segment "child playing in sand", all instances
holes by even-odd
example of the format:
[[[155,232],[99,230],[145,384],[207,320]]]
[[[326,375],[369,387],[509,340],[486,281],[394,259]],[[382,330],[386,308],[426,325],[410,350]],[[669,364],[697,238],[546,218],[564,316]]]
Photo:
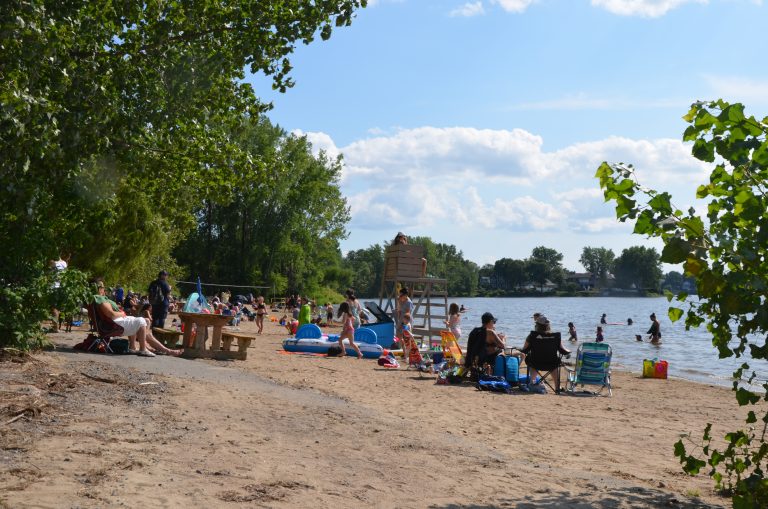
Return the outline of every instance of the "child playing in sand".
[[[460,325],[461,321],[461,316],[460,312],[459,307],[456,303],[452,303],[449,308],[449,318],[446,322],[445,321],[446,325],[457,341],[461,338],[461,329]]]
[[[574,342],[578,341],[576,328],[573,322],[569,322],[568,324],[569,340],[573,342]]]
[[[349,345],[355,350],[360,360],[363,356],[359,348],[354,341],[354,334],[355,330],[354,325],[354,318],[349,304],[345,301],[340,304],[337,316],[341,318],[342,326],[342,331],[339,337],[339,345],[341,349],[340,357],[345,355],[345,348],[343,342],[345,338],[349,340]]]
[[[599,343],[604,341],[603,330],[601,326],[598,326],[596,330],[596,339],[595,341]]]

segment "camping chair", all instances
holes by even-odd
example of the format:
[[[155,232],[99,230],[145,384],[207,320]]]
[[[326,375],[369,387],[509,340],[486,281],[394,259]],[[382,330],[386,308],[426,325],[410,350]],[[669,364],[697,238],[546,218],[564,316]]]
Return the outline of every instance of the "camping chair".
[[[532,382],[531,373],[531,367],[538,371],[542,382],[548,386],[556,393],[560,392],[559,387],[554,387],[550,382],[551,378],[559,386],[560,378],[560,368],[565,365],[562,362],[562,356],[564,352],[560,350],[561,340],[561,333],[538,333],[534,332],[535,336],[530,340],[528,350],[523,352],[526,354],[525,360],[527,368],[528,380]]]
[[[95,335],[96,339],[88,346],[88,351],[102,351],[106,353],[113,353],[109,345],[112,338],[122,336],[124,332],[123,328],[110,319],[103,316],[99,313],[94,302],[90,302],[87,307],[89,318],[94,325],[95,329]]]
[[[584,343],[579,346],[576,355],[575,370],[568,372],[567,392],[574,393],[577,385],[599,385],[600,389],[592,394],[599,395],[603,388],[608,387],[608,396],[612,396],[612,388],[610,378],[611,373],[610,368],[612,353],[610,345],[603,343]]]
[[[461,366],[463,363],[463,353],[453,333],[447,330],[441,330],[441,343],[443,354],[445,359],[452,357],[457,366]]]

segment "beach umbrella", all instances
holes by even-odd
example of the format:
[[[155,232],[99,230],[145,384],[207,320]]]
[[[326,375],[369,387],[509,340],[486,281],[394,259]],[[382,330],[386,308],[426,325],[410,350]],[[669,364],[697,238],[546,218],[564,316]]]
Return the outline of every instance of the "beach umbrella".
[[[206,300],[202,291],[202,287],[200,278],[198,275],[197,280],[197,285],[198,301],[200,304],[202,309],[208,308],[207,307],[207,300]]]

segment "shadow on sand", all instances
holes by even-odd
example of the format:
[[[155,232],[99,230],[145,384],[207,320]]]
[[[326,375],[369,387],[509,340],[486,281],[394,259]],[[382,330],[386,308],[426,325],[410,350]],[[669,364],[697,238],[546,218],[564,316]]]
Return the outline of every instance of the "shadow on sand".
[[[597,500],[590,494],[585,494],[583,498],[573,494],[563,492],[557,493],[544,493],[531,496],[524,496],[520,499],[513,499],[506,497],[501,497],[497,503],[489,504],[464,504],[430,505],[431,509],[572,509],[637,509],[644,508],[711,509],[723,509],[726,505],[710,505],[693,498],[691,499],[657,490],[639,487],[612,489]]]

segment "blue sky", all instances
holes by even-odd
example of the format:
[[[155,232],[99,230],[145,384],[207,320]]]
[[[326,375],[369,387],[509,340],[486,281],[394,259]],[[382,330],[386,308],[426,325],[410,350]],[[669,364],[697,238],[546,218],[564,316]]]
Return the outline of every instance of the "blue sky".
[[[470,259],[482,265],[503,257],[524,258],[539,244],[563,252],[566,269],[583,270],[577,261],[584,246],[612,248],[617,255],[631,245],[661,245],[630,233],[630,227],[616,222],[611,204],[604,204],[594,172],[602,160],[634,163],[642,184],[672,193],[676,206],[692,206],[695,187],[706,180],[709,168],[690,157],[690,148],[680,141],[685,125],[681,118],[694,100],[719,98],[746,103],[748,112],[761,118],[768,114],[768,70],[764,34],[768,13],[762,0],[376,0],[360,11],[352,26],[336,30],[330,40],[298,48],[292,59],[296,86],[284,94],[272,92],[268,78],[251,76],[258,95],[275,106],[268,116],[288,131],[307,134],[316,150],[343,155],[345,163],[341,186],[353,213],[348,238],[341,243],[344,252],[391,239],[398,230],[455,245]]]

